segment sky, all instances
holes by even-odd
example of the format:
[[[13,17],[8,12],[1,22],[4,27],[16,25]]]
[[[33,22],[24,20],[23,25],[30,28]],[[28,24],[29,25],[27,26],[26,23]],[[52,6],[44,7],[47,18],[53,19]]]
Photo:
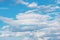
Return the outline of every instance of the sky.
[[[59,32],[60,28],[60,0],[0,0],[0,40],[60,40],[60,30]]]

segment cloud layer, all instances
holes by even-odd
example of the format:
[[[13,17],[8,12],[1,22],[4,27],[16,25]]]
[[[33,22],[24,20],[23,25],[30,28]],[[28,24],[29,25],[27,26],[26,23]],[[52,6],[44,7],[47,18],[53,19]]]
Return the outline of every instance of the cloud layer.
[[[16,15],[17,20],[10,19],[8,18],[0,17],[1,21],[2,20],[11,26],[15,26],[11,28],[15,28],[14,27],[19,29],[20,30],[34,30],[38,28],[41,28],[43,24],[44,25],[47,26],[47,22],[50,17],[51,16],[46,15],[34,14],[36,13],[31,13],[27,12],[29,13],[21,14]],[[21,26],[22,26],[22,27],[21,28]],[[4,28],[5,28],[5,27],[4,26]]]
[[[4,26],[0,29],[3,31],[0,31],[0,37],[22,37],[24,38],[18,40],[59,40],[60,38],[60,30],[59,32],[60,28],[60,13],[59,9],[60,11],[60,6],[54,5],[46,5],[48,6],[44,5],[39,6],[34,2],[33,1],[30,5],[28,2],[24,2],[23,0],[17,0],[17,4],[19,4],[20,3],[32,8],[36,8],[37,9],[27,11],[23,13],[18,13],[16,16],[16,20],[12,19],[14,18],[9,18],[1,16],[0,15],[0,20],[1,20],[7,24],[7,25]]]

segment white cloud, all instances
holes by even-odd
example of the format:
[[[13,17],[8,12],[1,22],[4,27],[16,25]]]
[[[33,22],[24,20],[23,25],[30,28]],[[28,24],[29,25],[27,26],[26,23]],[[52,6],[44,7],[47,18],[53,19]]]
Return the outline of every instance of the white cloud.
[[[0,16],[0,20],[2,20],[2,21],[7,23],[10,24],[15,21],[12,19],[14,18],[8,18]]]
[[[60,25],[59,24],[60,24],[60,22],[58,21],[58,19],[55,19],[51,21],[48,21],[49,18],[52,18],[49,15],[42,15],[38,13],[37,14],[32,11],[27,11],[27,12],[25,12],[25,14],[21,14],[19,13],[18,15],[16,15],[17,20],[13,20],[14,19],[6,18],[6,17],[0,17],[0,19],[1,19],[11,25],[11,26],[14,25],[15,27],[11,27],[13,30],[9,29],[9,31],[13,31],[13,30],[16,30],[16,32],[12,32],[10,33],[8,32],[8,33],[5,33],[1,35],[0,37],[9,37],[9,36],[13,36],[13,37],[22,37],[23,36],[24,37],[24,40],[26,39],[27,40],[31,39],[31,38],[27,38],[31,36],[35,37],[33,39],[38,39],[38,40],[47,40],[50,39],[50,36],[49,37],[46,36],[55,34],[54,35],[57,35],[60,34],[60,31],[59,30],[60,30]],[[3,27],[2,30],[6,28],[8,29],[9,27],[8,27],[9,25]],[[25,30],[25,32],[18,32],[17,29],[21,31],[21,30]],[[31,30],[35,30],[36,32],[33,31],[33,32],[28,32],[26,30],[32,31]],[[45,28],[42,29],[40,29],[41,27],[45,26]],[[30,24],[34,24],[33,26],[30,26]],[[36,31],[36,29],[40,29],[40,30]],[[24,25],[24,27],[23,26],[21,27],[21,25]],[[38,24],[39,27],[36,26]],[[20,26],[18,26],[19,24]],[[28,37],[26,37],[28,35]],[[43,37],[42,39],[41,37]],[[42,19],[39,19],[42,18]],[[7,20],[7,19],[9,19]],[[34,26],[34,25],[36,25]],[[39,27],[40,27],[40,28]],[[46,28],[47,27],[47,28]],[[15,28],[16,28],[16,29]]]
[[[41,29],[41,31],[47,32],[51,33],[49,32],[60,32],[57,30],[60,30],[60,26],[56,25],[58,26],[54,26],[47,28]]]
[[[5,26],[3,26],[2,29],[6,31],[9,31],[9,27],[11,26],[7,25]]]
[[[17,20],[15,20],[3,17],[0,17],[1,20],[10,25],[10,26],[15,26],[16,30],[18,29],[21,30],[34,30],[38,28],[41,28],[42,26],[45,27],[43,25],[47,26],[48,25],[47,22],[50,17],[51,16],[45,15],[37,14],[33,12],[34,13],[30,13],[28,12],[27,14],[27,12],[24,14],[19,14],[16,16]],[[22,27],[21,26],[21,25],[26,25]],[[11,28],[13,29],[14,27]],[[5,28],[5,27],[4,26],[4,28]],[[12,31],[13,31],[13,30],[12,30]]]
[[[16,0],[16,4],[23,4],[27,6],[27,7],[34,8],[39,8],[38,4],[34,2],[31,3],[27,2],[23,1],[25,0]]]
[[[38,3],[33,2],[32,3],[28,5],[28,7],[33,8],[38,8],[40,7],[36,4]]]
[[[39,38],[40,37],[46,35],[46,33],[38,31],[37,32],[33,32],[33,35]]]
[[[31,40],[31,39],[26,37],[22,40]]]
[[[9,25],[3,26],[2,30],[3,29],[4,29],[10,26]]]
[[[55,37],[59,37],[58,35],[60,35],[60,31],[59,30],[60,30],[60,15],[59,15],[59,12],[56,12],[57,9],[59,9],[60,10],[60,7],[59,6],[55,6],[55,5],[53,6],[53,5],[48,5],[48,6],[42,5],[42,6],[39,6],[39,8],[37,8],[38,6],[37,4],[33,2],[33,3],[30,4],[29,3],[27,3],[21,0],[18,0],[18,2],[17,3],[21,3],[28,6],[28,4],[29,4],[29,7],[37,8],[36,10],[34,9],[34,10],[30,10],[24,13],[20,13],[16,15],[16,20],[12,19],[12,18],[6,18],[6,17],[2,17],[2,16],[0,16],[0,20],[4,21],[5,23],[10,24],[2,27],[3,32],[0,31],[1,34],[0,34],[0,37],[10,37],[10,36],[13,36],[13,37],[20,37],[20,36],[24,36],[25,37],[23,40],[29,40],[33,38],[34,39],[34,38],[39,40],[48,40],[48,39],[51,39],[52,36],[51,35],[55,35],[55,37],[54,38],[56,39]],[[51,13],[55,14],[56,16],[54,18],[50,16]],[[44,13],[47,13],[44,15],[40,14],[44,12]],[[27,32],[33,30],[32,32]],[[53,18],[53,20],[49,20]],[[32,37],[32,38],[29,38],[29,37]],[[38,29],[37,31],[36,29]],[[13,31],[15,31],[14,33]],[[27,30],[29,30],[27,31]],[[25,31],[23,32],[23,31]],[[26,36],[28,36],[26,37]],[[35,32],[34,32],[35,31]],[[33,36],[33,37],[32,36]],[[43,38],[42,37],[43,37]]]
[[[12,26],[15,26],[17,29],[21,29],[21,30],[24,29],[25,30],[27,29],[27,30],[30,30],[32,26],[32,31],[34,29],[34,27],[36,28],[35,26],[39,26],[37,27],[38,28],[40,27],[41,28],[43,26],[43,27],[50,27],[50,26],[59,26],[59,22],[58,22],[59,18],[58,19],[56,19],[57,17],[53,21],[48,21],[54,17],[49,16],[49,13],[48,12],[52,12],[52,9],[54,11],[55,9],[59,9],[59,6],[56,6],[54,7],[54,6],[50,6],[49,4],[48,6],[40,6],[40,9],[36,9],[36,10],[30,10],[24,13],[20,13],[18,15],[16,15],[16,20],[10,19],[10,18],[6,18],[6,17],[0,17],[0,20],[4,21],[6,23]],[[43,15],[38,12],[41,12],[41,13],[45,11],[47,14],[46,15]],[[27,26],[21,27],[21,25],[26,25]],[[44,11],[42,9],[44,9]],[[46,9],[48,9],[46,10]],[[40,10],[42,10],[40,11]],[[49,11],[49,10],[51,10]],[[31,25],[33,25],[31,26]],[[34,25],[36,25],[34,26]],[[14,27],[13,27],[14,28]],[[30,29],[29,28],[30,28]]]
[[[48,14],[50,13],[57,12],[55,11],[60,10],[60,7],[59,6],[51,5],[45,6],[47,5],[41,5],[43,6],[39,6],[38,10],[39,9],[38,11],[43,12]]]
[[[8,31],[0,31],[0,37],[7,37],[11,35],[9,34],[10,32],[8,34]]]
[[[47,20],[51,17],[48,15],[41,15],[37,13],[37,14],[34,12],[30,12],[28,11],[24,14],[20,14],[16,15],[16,18],[19,20],[23,19],[21,20],[26,19],[34,19],[39,20],[43,20],[43,19]]]
[[[16,20],[12,19],[12,18],[6,18],[6,17],[2,17],[0,16],[0,20],[4,21],[6,23],[10,25],[7,25],[2,27],[2,30],[5,30],[5,31],[10,31],[11,33],[8,32],[8,34],[7,33],[4,34],[4,33],[1,34],[1,37],[5,37],[6,36],[8,37],[8,36],[16,36],[16,37],[19,37],[19,36],[26,36],[26,34],[28,34],[30,36],[30,35],[34,35],[34,37],[36,37],[38,40],[48,40],[50,38],[50,35],[53,35],[54,34],[54,35],[59,35],[60,34],[60,31],[59,30],[60,30],[60,16],[59,16],[59,12],[56,12],[57,8],[59,11],[60,7],[59,6],[52,6],[52,5],[45,6],[45,5],[41,6],[35,10],[29,10],[30,11],[24,12],[24,13],[20,13],[16,15]],[[28,31],[31,31],[31,30],[36,31],[37,30],[37,32],[32,32],[32,33],[24,33],[27,32],[27,29]],[[56,15],[54,18],[49,15],[52,14]],[[43,12],[47,13],[45,15],[42,15]],[[28,40],[29,38],[25,38],[26,40]],[[53,18],[53,20],[49,20]],[[13,31],[17,33],[13,33]],[[41,37],[45,37],[43,39]],[[22,31],[24,31],[23,33]],[[22,33],[20,33],[21,31]],[[47,37],[49,35],[49,37]],[[33,5],[34,6],[34,5]],[[37,30],[38,29],[38,30]]]
[[[16,0],[17,5],[18,4],[21,4],[28,5],[29,3],[22,0]]]
[[[38,40],[44,40],[42,38],[38,38]]]
[[[16,32],[4,31],[0,31],[0,37],[23,37],[21,36],[26,37],[27,37],[28,34],[29,36],[33,34],[30,32]]]

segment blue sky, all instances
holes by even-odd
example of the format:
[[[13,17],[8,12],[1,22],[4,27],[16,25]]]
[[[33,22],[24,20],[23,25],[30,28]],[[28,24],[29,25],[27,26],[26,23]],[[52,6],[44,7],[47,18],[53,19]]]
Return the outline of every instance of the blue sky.
[[[11,40],[9,39],[16,40],[60,40],[60,30],[59,32],[60,28],[60,0],[0,0],[0,40],[5,40],[3,39],[7,40]],[[6,37],[8,38],[5,38]]]

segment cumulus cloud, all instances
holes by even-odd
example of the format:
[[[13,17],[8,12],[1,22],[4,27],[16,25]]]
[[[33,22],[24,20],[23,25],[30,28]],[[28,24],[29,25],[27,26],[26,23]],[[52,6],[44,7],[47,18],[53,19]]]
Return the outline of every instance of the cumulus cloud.
[[[59,15],[57,13],[54,13],[56,10],[60,8],[59,6],[52,6],[52,5],[44,6],[44,5],[43,6],[40,6],[40,8],[35,10],[30,10],[24,13],[20,13],[16,15],[16,20],[13,19],[7,18],[6,17],[0,17],[0,20],[4,21],[5,23],[9,24],[9,25],[14,26],[12,29],[15,27],[16,30],[18,29],[18,30],[29,30],[29,27],[31,30],[37,29],[37,28],[41,28],[42,27],[43,28],[43,27],[50,27],[50,26],[59,26],[60,23],[59,22],[58,20],[59,20],[59,18],[57,19],[57,17],[54,18],[54,17],[51,17],[50,14],[54,13],[55,15]],[[43,12],[46,13],[46,15],[42,15]],[[50,20],[50,19],[53,19],[53,20]],[[23,27],[22,25],[24,25]],[[38,26],[36,27],[36,26]],[[18,28],[16,29],[16,28]],[[50,13],[49,13],[50,12]],[[52,13],[51,12],[52,12]],[[22,26],[22,27],[21,27]],[[35,28],[34,28],[35,27]]]
[[[60,7],[59,6],[55,6],[49,5],[48,6],[42,5],[43,6],[39,6],[39,8],[35,10],[34,8],[34,10],[30,10],[26,12],[17,14],[16,16],[16,20],[9,18],[4,17],[0,17],[0,20],[4,21],[6,23],[10,25],[4,26],[3,25],[2,30],[9,31],[7,34],[7,32],[5,33],[0,32],[2,33],[0,37],[11,37],[9,36],[18,37],[23,37],[21,36],[25,37],[24,40],[31,40],[29,39],[33,40],[31,39],[35,40],[33,39],[40,40],[44,40],[55,39],[53,40],[57,39],[58,40],[59,35],[58,37],[59,34],[60,36],[60,30],[59,32],[60,28],[60,23],[59,19],[60,21],[59,12],[56,11],[59,10],[60,10]],[[51,17],[50,15],[52,14],[57,15],[55,17]],[[28,30],[29,31],[33,30],[33,31],[28,33],[27,31]],[[42,13],[47,13],[44,15],[42,15]],[[53,38],[51,37],[53,37],[55,38],[51,39]],[[49,20],[52,19],[54,20]],[[20,33],[21,31],[22,33]],[[25,33],[26,31],[27,33]],[[37,29],[39,30],[36,30]],[[11,33],[11,31],[12,31],[12,32]],[[13,33],[13,31],[14,31],[14,32]],[[25,32],[23,32],[23,31],[24,31]],[[34,32],[35,31],[37,32]],[[16,33],[15,34],[15,32],[16,32]],[[27,36],[27,37],[26,38],[26,36]],[[52,36],[52,35],[53,35],[53,36]]]
[[[0,17],[0,20],[2,20],[8,24],[9,24],[11,25],[3,26],[2,31],[3,29],[7,31],[8,32],[4,33],[0,32],[2,33],[0,37],[11,37],[9,36],[15,37],[13,36],[18,37],[22,37],[23,36],[24,37],[23,40],[26,40],[24,39],[29,40],[33,40],[31,39],[35,40],[33,39],[40,40],[46,40],[51,39],[52,36],[51,35],[55,36],[54,37],[53,39],[55,39],[55,37],[58,38],[58,36],[60,33],[59,29],[60,31],[60,25],[59,18],[57,19],[56,20],[57,16],[55,19],[51,20],[48,19],[53,18],[47,14],[45,15],[43,15],[39,13],[35,13],[35,10],[30,11],[32,10],[25,12],[25,15],[24,13],[20,13],[16,15],[16,20],[9,18],[4,17]],[[29,31],[34,30],[31,32]],[[35,30],[38,29],[40,30]],[[9,30],[6,30],[7,29]],[[27,30],[28,30],[28,31],[27,32]],[[14,31],[14,32],[13,33],[13,31]],[[34,31],[35,31],[35,32],[34,33]],[[30,38],[30,36],[31,36],[31,37]]]
[[[36,19],[37,21],[37,19],[41,20],[42,19],[43,21],[44,17],[46,21],[47,20],[51,17],[48,15],[42,15],[38,13],[36,14],[37,13],[30,11],[32,12],[29,11],[27,12],[24,13],[26,14],[20,14],[16,15],[16,17],[18,20],[21,19]]]
[[[47,40],[50,39],[51,37],[54,37],[53,39],[55,39],[59,37],[58,35],[60,35],[60,31],[59,30],[60,30],[60,14],[59,14],[59,11],[56,10],[60,10],[60,7],[59,6],[55,6],[55,5],[53,6],[53,5],[48,5],[48,6],[45,6],[45,5],[40,6],[39,8],[37,8],[36,10],[34,9],[34,10],[29,10],[29,11],[23,13],[19,13],[16,15],[16,20],[10,18],[2,17],[0,16],[0,20],[4,21],[6,23],[10,25],[4,26],[2,27],[2,30],[5,30],[8,29],[8,31],[11,31],[11,34],[9,34],[9,32],[8,32],[8,34],[6,34],[7,36],[12,36],[13,35],[13,36],[20,36],[23,35],[28,37],[29,34],[29,37],[31,36],[33,39],[36,38],[37,40]],[[32,32],[31,33],[28,33],[28,36],[27,33],[25,34],[25,32],[31,31],[32,30]],[[26,40],[29,40],[29,38],[25,38]],[[55,16],[51,16],[51,14],[55,15]],[[2,35],[0,36],[5,36],[5,34]],[[20,32],[23,32],[23,33],[20,33]],[[43,13],[45,13],[44,15]],[[53,36],[51,36],[52,34]],[[51,19],[53,19],[51,20]],[[29,30],[27,31],[27,30]],[[15,32],[17,32],[15,33]],[[40,34],[38,35],[38,34]],[[33,37],[35,37],[33,38]],[[55,37],[57,37],[55,38]],[[13,31],[14,31],[14,32]],[[24,32],[23,32],[24,31]],[[14,35],[13,35],[14,34]]]
[[[6,23],[12,26],[13,26],[12,29],[15,27],[17,31],[19,29],[19,30],[34,30],[38,28],[41,28],[41,27],[43,28],[44,27],[47,26],[47,21],[49,20],[49,18],[51,18],[49,15],[41,15],[41,14],[37,14],[33,12],[33,13],[25,12],[25,14],[18,14],[18,15],[16,15],[17,20],[9,19],[10,18],[0,17],[0,19]],[[22,26],[23,24],[24,26]],[[22,27],[21,26],[22,26]]]

